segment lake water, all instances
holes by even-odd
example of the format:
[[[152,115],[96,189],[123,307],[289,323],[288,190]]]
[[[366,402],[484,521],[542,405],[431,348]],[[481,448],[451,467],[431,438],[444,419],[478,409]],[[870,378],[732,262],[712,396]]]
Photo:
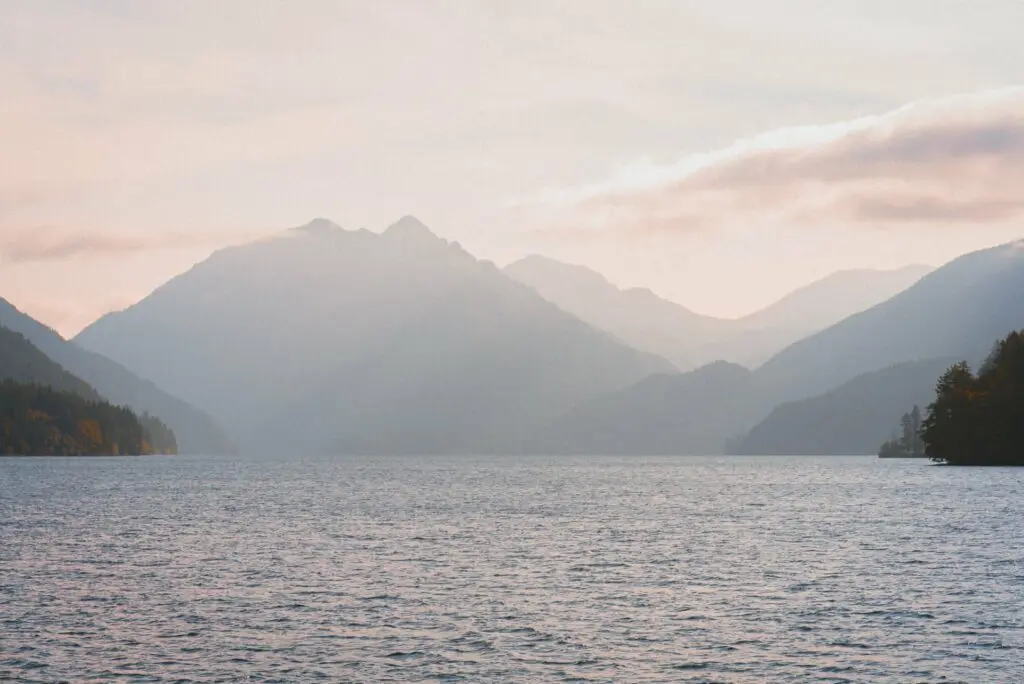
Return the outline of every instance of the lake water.
[[[139,459],[0,459],[0,680],[19,682],[93,681],[402,682],[1024,682],[1024,469],[957,469],[868,458],[310,458],[253,460],[154,457]]]

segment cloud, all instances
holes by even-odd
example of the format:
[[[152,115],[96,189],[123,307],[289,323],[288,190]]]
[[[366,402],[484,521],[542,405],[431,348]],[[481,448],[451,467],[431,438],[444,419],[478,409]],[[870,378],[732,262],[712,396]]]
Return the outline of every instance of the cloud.
[[[1024,94],[1021,87],[914,103],[886,114],[826,125],[784,129],[737,142],[726,149],[690,156],[670,165],[636,164],[602,184],[547,195],[544,203],[558,209],[559,218],[600,228],[638,232],[681,232],[769,224],[793,227],[832,225],[886,228],[902,226],[954,226],[1003,223],[1024,217]]]
[[[79,257],[97,257],[120,256],[156,251],[211,248],[255,238],[257,234],[212,232],[200,233],[177,233],[125,234],[69,230],[53,227],[39,227],[25,230],[0,230],[0,263],[15,264],[57,262]]]

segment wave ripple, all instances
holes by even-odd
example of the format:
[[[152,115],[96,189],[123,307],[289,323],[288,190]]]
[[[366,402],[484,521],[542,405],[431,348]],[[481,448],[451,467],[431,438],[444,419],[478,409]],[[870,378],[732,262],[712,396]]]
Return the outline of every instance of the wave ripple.
[[[1016,682],[1024,668],[1024,470],[934,468],[920,462],[838,458],[346,458],[210,459],[181,457],[130,459],[0,459],[0,681],[497,682]]]

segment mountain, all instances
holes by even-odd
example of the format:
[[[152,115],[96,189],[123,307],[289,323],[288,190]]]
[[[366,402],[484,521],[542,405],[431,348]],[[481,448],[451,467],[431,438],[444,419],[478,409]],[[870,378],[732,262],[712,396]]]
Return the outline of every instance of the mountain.
[[[716,364],[686,374],[646,380],[613,395],[584,404],[551,425],[538,439],[536,448],[553,452],[563,451],[629,453],[720,453],[729,439],[732,450],[745,453],[874,452],[914,403],[926,403],[943,364],[954,358],[983,359],[993,341],[1022,325],[1024,314],[1024,245],[1017,243],[967,255],[927,275],[906,290],[862,312],[853,315],[790,346],[752,373]],[[769,319],[784,320],[788,304],[779,306]],[[806,291],[796,298],[809,300]]]
[[[924,361],[911,361],[861,375],[822,395],[783,404],[775,408],[767,418],[756,426],[741,440],[730,447],[729,452],[734,454],[819,455],[847,455],[876,454],[880,445],[899,427],[899,417],[916,405],[923,409],[934,400],[936,383],[941,374],[958,359],[946,358]]]
[[[684,371],[698,364],[697,350],[710,340],[728,336],[732,327],[731,322],[694,313],[684,307],[659,297],[646,288],[620,289],[598,273],[586,267],[568,264],[537,255],[532,255],[508,265],[503,271],[511,278],[532,288],[549,301],[582,320],[613,335],[637,349],[662,356]]]
[[[5,300],[0,299],[0,325],[21,334],[49,359],[93,388],[105,399],[116,405],[128,406],[140,415],[151,414],[166,423],[176,435],[180,453],[220,454],[234,451],[234,445],[208,415],[165,392],[152,383],[142,380],[118,364],[98,354],[88,351],[60,337],[56,332],[21,312]]]
[[[809,397],[828,391],[859,375],[907,361],[954,357],[972,359],[984,358],[993,341],[1024,325],[1024,243],[1013,243],[963,256],[929,274],[905,291],[884,302],[791,345],[758,369],[758,380],[771,389],[780,402]]]
[[[89,384],[71,374],[44,354],[24,336],[0,325],[0,380],[8,380],[23,384],[33,384],[49,387],[55,390],[73,393],[91,401],[98,401],[102,398]]]
[[[912,266],[893,271],[863,270],[841,271],[797,290],[766,309],[739,319],[722,319],[701,315],[658,296],[646,289],[621,289],[593,270],[536,255],[532,255],[506,266],[505,273],[514,279],[533,288],[545,298],[575,316],[617,337],[635,348],[662,356],[684,371],[721,359],[753,367],[797,340],[885,300],[910,286],[929,270],[923,266]]]
[[[894,270],[858,269],[838,271],[794,291],[764,309],[739,319],[740,325],[746,330],[779,329],[808,333],[822,330],[849,316],[866,310],[909,288],[934,269],[923,265],[911,265]]]
[[[479,261],[456,244],[438,238],[417,219],[407,216],[381,234],[344,230],[324,218],[261,241],[221,250],[129,309],[103,317],[75,339],[86,348],[105,354],[210,412],[249,449],[373,453],[435,453],[514,451],[540,426],[579,403],[627,386],[653,373],[674,371],[668,361],[636,350],[559,309],[488,262]]]
[[[56,455],[65,456],[94,455],[135,455],[159,453],[174,453],[173,436],[165,449],[154,449],[150,433],[141,420],[128,408],[114,406],[102,400],[89,400],[74,392],[58,390],[46,385],[18,383],[12,380],[0,380],[0,455]],[[166,427],[161,424],[161,428],[169,435]]]
[[[735,433],[736,427],[750,420],[750,410],[758,405],[752,392],[753,374],[748,369],[726,362],[717,362],[685,374],[653,376],[620,391],[582,404],[548,425],[529,443],[528,450],[534,453],[560,454],[653,455],[705,455],[722,453],[725,440]]]
[[[175,435],[162,422],[148,415],[138,417],[131,410],[109,404],[87,383],[68,372],[44,354],[23,335],[0,326],[0,455],[107,455],[123,453],[176,453]]]

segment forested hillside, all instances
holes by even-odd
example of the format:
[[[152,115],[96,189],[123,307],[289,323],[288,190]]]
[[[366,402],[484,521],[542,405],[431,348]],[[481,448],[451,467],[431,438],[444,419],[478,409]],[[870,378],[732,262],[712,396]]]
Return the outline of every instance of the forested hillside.
[[[67,371],[48,357],[22,335],[0,325],[0,378],[22,383],[44,385],[59,390],[71,392],[90,400],[97,401],[101,399],[98,393],[87,383]]]
[[[20,311],[6,300],[0,298],[0,325],[24,336],[37,350],[98,392],[97,398],[102,398],[116,405],[127,405],[139,415],[152,414],[171,426],[180,443],[183,452],[208,454],[229,453],[235,450],[234,445],[208,415],[151,383],[136,376],[119,364],[101,355],[87,351],[64,339],[53,330]],[[76,387],[58,387],[80,393]]]
[[[163,453],[177,453],[175,434],[158,419],[147,414],[139,417],[129,409],[115,406],[106,401],[87,383],[67,371],[44,354],[21,334],[0,327],[0,455],[101,455]]]
[[[104,401],[92,401],[72,392],[57,390],[47,386],[18,383],[11,380],[0,380],[0,452],[4,455],[57,455],[68,456],[91,455],[152,454],[158,451],[174,453],[173,436],[165,426],[149,416],[144,419],[157,433],[160,444],[154,447],[150,432],[130,409],[114,406]]]

